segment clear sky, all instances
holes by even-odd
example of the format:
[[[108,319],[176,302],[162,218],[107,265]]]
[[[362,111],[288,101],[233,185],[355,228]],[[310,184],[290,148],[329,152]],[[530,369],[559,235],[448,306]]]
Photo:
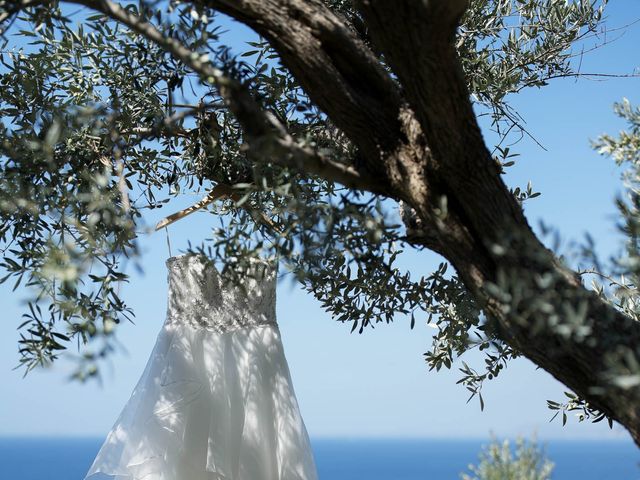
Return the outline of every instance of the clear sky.
[[[540,438],[628,438],[620,426],[611,431],[604,425],[579,424],[572,419],[563,429],[559,422],[548,423],[552,413],[546,409],[546,399],[562,399],[563,386],[525,360],[514,361],[498,379],[485,385],[485,412],[481,412],[476,400],[467,404],[466,390],[454,383],[459,377],[456,366],[451,372],[429,373],[421,355],[429,348],[432,330],[420,321],[412,331],[406,321],[380,326],[361,335],[349,333],[350,326],[339,324],[322,311],[317,302],[284,277],[278,288],[278,319],[299,402],[311,436],[367,437],[371,436],[485,438],[492,432],[501,436],[536,435]],[[523,93],[513,102],[528,122],[528,128],[547,150],[525,140],[514,148],[522,155],[506,177],[511,186],[524,186],[529,180],[542,195],[526,204],[529,221],[537,227],[539,220],[558,228],[565,240],[580,240],[588,230],[596,240],[603,256],[618,249],[620,238],[615,229],[616,211],[612,201],[621,190],[620,172],[611,161],[592,153],[588,141],[605,132],[614,133],[624,126],[612,113],[612,103],[625,97],[640,105],[640,79],[610,79],[606,81],[579,80],[558,80],[548,87]],[[12,370],[18,361],[16,328],[23,310],[24,291],[12,292],[10,285],[0,285],[0,303],[3,308],[0,329],[0,435],[106,435],[142,371],[164,319],[167,287],[164,262],[169,255],[164,232],[141,236],[143,275],[132,271],[132,280],[121,292],[136,312],[136,325],[124,324],[117,334],[123,348],[103,367],[103,385],[67,382],[68,366],[62,363],[46,371],[37,371],[23,379],[21,371]],[[621,38],[584,57],[582,72],[631,74],[640,64],[640,23],[630,26]],[[207,213],[196,213],[169,228],[173,255],[187,248],[187,239],[197,244],[204,240],[214,219]],[[609,4],[607,22],[610,28],[620,27],[640,18],[640,4],[633,0],[622,0]],[[434,254],[407,252],[402,261],[416,276],[428,272],[438,261]],[[151,211],[146,219],[149,225],[184,205],[173,203],[168,209]],[[182,202],[185,206],[197,199],[189,197]]]

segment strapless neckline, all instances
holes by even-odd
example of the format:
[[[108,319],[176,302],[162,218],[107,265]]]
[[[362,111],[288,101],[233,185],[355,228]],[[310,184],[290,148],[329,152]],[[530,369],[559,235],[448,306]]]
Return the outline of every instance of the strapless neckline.
[[[241,282],[236,284],[224,278],[209,258],[199,253],[184,254],[167,259],[169,290],[168,306],[166,323],[172,325],[186,325],[196,328],[203,328],[221,333],[234,330],[265,325],[276,325],[275,305],[276,299],[276,271],[273,265],[262,261],[253,261],[242,274]]]

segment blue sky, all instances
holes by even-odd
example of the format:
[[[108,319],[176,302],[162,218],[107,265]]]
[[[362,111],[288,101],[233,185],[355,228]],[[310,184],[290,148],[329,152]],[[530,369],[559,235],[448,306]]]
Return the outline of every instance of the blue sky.
[[[485,387],[485,412],[481,412],[477,402],[466,403],[466,391],[455,383],[459,376],[456,368],[449,372],[429,372],[421,356],[430,344],[432,330],[420,321],[412,331],[406,321],[380,326],[361,335],[349,333],[350,326],[337,323],[321,310],[317,302],[285,278],[278,289],[278,319],[298,398],[311,436],[367,437],[371,436],[485,438],[492,432],[500,436],[533,435],[543,438],[628,438],[619,426],[610,431],[605,425],[580,424],[572,420],[563,429],[559,422],[548,423],[552,414],[546,409],[546,399],[562,399],[563,386],[525,360],[514,361],[502,375]],[[589,148],[589,140],[605,132],[614,133],[625,126],[612,113],[612,103],[625,97],[640,105],[640,79],[611,79],[604,81],[583,80],[559,80],[541,90],[529,90],[513,101],[526,120],[528,128],[545,147],[546,151],[526,139],[515,148],[521,155],[506,177],[510,186],[524,186],[529,180],[542,195],[526,204],[527,215],[533,226],[541,220],[559,230],[565,240],[581,240],[585,232],[591,232],[603,256],[614,252],[621,244],[615,228],[616,214],[613,200],[621,192],[620,171],[611,161],[600,157]],[[11,370],[17,363],[17,332],[25,291],[13,293],[10,285],[0,285],[0,301],[4,308],[0,328],[0,381],[3,399],[0,411],[0,435],[104,435],[116,418],[143,369],[164,318],[167,286],[164,261],[169,255],[164,231],[141,236],[143,275],[132,271],[132,281],[121,291],[136,313],[136,325],[123,325],[117,334],[123,347],[103,369],[103,385],[68,383],[68,366],[63,362],[45,371],[37,371],[22,379],[22,372]],[[640,24],[632,25],[621,38],[590,54],[583,61],[582,72],[631,73],[640,66]],[[208,213],[196,213],[169,228],[173,254],[187,248],[188,239],[197,244],[206,238],[213,219]],[[621,0],[608,6],[608,27],[621,27],[640,17],[640,3]],[[429,273],[439,259],[433,254],[410,252],[401,259],[415,275]],[[152,225],[170,210],[152,211],[145,220]],[[197,199],[189,196],[182,201],[186,206]],[[182,208],[174,203],[169,210]]]

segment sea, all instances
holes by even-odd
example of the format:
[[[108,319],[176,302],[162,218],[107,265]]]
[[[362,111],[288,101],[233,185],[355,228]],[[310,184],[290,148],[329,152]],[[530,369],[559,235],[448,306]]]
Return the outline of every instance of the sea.
[[[399,439],[334,439],[323,438],[312,440],[320,480],[435,480],[460,479],[461,472],[467,472],[468,463],[475,463],[482,445],[486,445],[488,441],[475,440]],[[0,480],[82,480],[101,444],[102,439],[90,438],[0,438]],[[640,451],[629,441],[563,441],[544,442],[548,456],[555,464],[553,480],[640,480]]]

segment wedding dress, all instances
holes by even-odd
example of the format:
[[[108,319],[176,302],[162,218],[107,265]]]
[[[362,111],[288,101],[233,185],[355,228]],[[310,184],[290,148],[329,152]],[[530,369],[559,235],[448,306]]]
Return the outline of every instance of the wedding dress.
[[[106,439],[86,477],[92,479],[143,480],[317,480],[317,475],[308,436],[299,411],[281,341],[275,314],[275,275],[272,268],[262,264],[254,264],[242,287],[224,283],[214,265],[204,255],[188,254],[168,259],[169,292],[167,317],[144,372],[131,397]]]

